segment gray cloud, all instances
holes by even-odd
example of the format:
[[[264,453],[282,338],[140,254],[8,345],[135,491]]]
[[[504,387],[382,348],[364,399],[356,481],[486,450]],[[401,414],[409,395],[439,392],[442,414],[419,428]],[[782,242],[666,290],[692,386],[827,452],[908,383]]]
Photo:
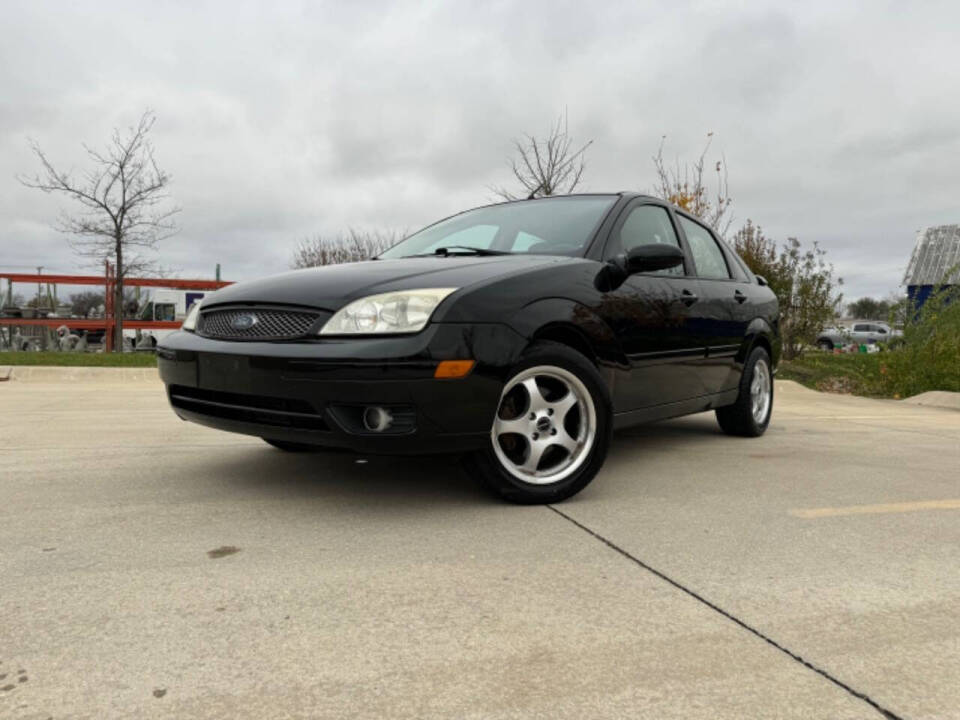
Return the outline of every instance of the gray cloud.
[[[951,91],[960,81],[953,30],[960,20],[954,3],[927,3],[921,12],[903,4],[751,3],[520,2],[460,3],[96,3],[6,2],[0,56],[0,267],[44,265],[66,271],[79,269],[62,236],[49,229],[60,201],[19,186],[12,176],[36,169],[26,139],[35,137],[61,164],[82,166],[81,140],[99,145],[114,126],[131,124],[146,106],[159,115],[154,139],[160,161],[174,176],[173,193],[182,210],[182,232],[164,246],[161,261],[189,275],[210,275],[218,261],[229,278],[242,279],[284,269],[295,242],[308,234],[360,227],[416,228],[464,207],[488,202],[490,185],[506,183],[511,139],[524,132],[543,132],[565,107],[575,135],[596,140],[588,155],[586,190],[648,189],[653,181],[650,158],[665,133],[668,155],[694,156],[711,130],[716,151],[727,156],[738,221],[753,218],[772,236],[818,240],[847,281],[847,296],[885,293],[899,284],[918,227],[960,220],[955,163],[960,145],[960,99]]]

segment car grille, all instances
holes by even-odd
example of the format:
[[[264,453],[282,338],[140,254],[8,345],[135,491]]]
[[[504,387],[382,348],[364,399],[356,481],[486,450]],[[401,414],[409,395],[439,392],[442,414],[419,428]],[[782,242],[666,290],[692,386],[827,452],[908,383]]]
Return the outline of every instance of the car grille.
[[[170,402],[174,407],[203,415],[255,424],[323,432],[330,430],[320,411],[309,402],[302,400],[224,392],[176,385],[169,387]]]
[[[198,324],[197,332],[205,337],[234,340],[287,340],[305,337],[321,314],[315,312],[259,308],[261,309],[226,309],[201,312]]]

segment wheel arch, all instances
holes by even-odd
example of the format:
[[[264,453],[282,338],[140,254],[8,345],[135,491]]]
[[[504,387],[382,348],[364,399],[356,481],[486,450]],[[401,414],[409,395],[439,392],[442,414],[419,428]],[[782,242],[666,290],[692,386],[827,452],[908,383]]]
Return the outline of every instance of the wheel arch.
[[[566,345],[586,356],[597,365],[626,368],[630,365],[615,334],[608,324],[587,306],[566,298],[545,298],[526,305],[509,321],[513,328],[531,342],[538,340],[549,340]]]
[[[531,343],[546,340],[564,345],[583,355],[598,368],[612,396],[613,395],[617,373],[628,371],[630,365],[615,334],[606,322],[587,306],[570,299],[554,297],[538,300],[524,307],[511,318],[510,325]]]
[[[757,317],[748,325],[745,340],[737,359],[741,363],[745,363],[753,349],[761,346],[770,356],[773,367],[777,366],[780,356],[780,345],[778,336],[768,321],[764,318]]]
[[[569,323],[553,322],[545,325],[535,331],[531,339],[533,341],[549,341],[564,345],[582,354],[595,365],[597,364],[597,355],[593,346],[580,329]]]

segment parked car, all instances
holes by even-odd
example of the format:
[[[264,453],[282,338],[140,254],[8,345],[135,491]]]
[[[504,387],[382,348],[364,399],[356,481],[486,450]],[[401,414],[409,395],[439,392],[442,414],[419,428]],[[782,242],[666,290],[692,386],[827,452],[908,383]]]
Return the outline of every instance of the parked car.
[[[836,347],[841,347],[852,344],[857,345],[866,344],[885,343],[901,335],[901,332],[892,328],[886,323],[875,321],[854,323],[851,327],[839,326],[828,328],[821,332],[817,340],[817,346],[824,350],[832,350]]]
[[[158,349],[159,368],[174,410],[181,418],[216,428],[258,436],[286,452],[339,447],[366,453],[464,452],[467,470],[503,497],[522,503],[556,502],[583,489],[603,465],[613,429],[648,421],[714,409],[721,428],[730,435],[760,436],[769,425],[773,401],[773,375],[780,353],[777,298],[713,232],[694,217],[650,197],[624,193],[562,196],[492,205],[463,212],[419,231],[370,261],[296,271],[222,288],[195,305],[180,330],[163,339]]]

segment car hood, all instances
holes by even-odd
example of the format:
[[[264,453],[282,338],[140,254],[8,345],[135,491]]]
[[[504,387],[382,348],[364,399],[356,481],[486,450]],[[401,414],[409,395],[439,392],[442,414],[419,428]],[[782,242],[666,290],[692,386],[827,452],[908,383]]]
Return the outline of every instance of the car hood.
[[[367,295],[401,290],[437,287],[464,288],[553,263],[572,262],[574,258],[542,255],[489,256],[485,257],[442,256],[369,261],[326,266],[293,271],[260,279],[236,283],[207,296],[204,306],[228,303],[271,303],[300,305],[335,311],[354,300]]]

